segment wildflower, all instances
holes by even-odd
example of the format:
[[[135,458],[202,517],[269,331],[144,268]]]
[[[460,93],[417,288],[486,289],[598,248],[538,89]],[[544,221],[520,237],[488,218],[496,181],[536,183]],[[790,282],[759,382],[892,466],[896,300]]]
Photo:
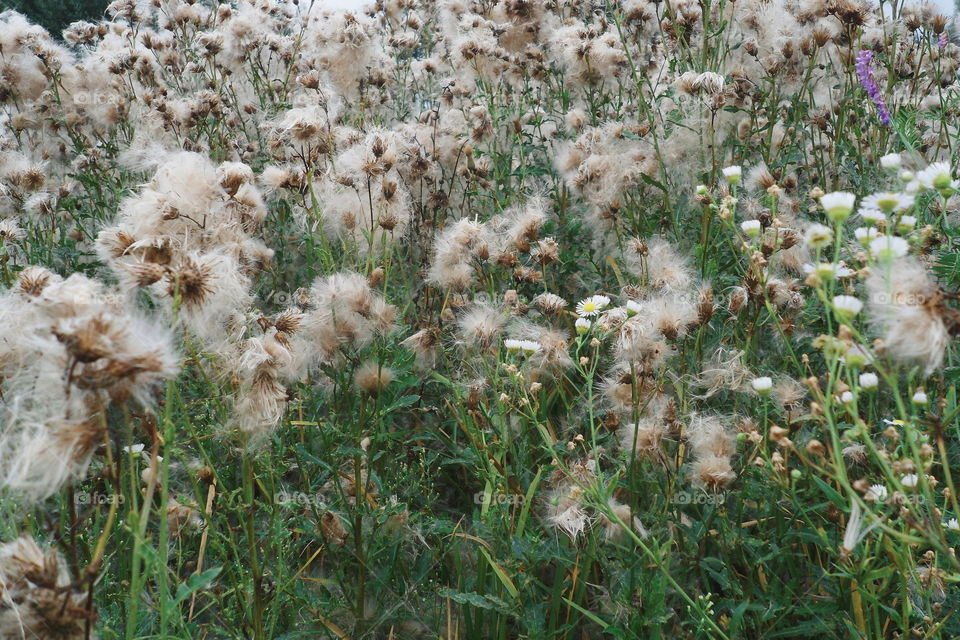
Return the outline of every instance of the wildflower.
[[[917,174],[916,179],[922,187],[929,189],[944,190],[952,187],[953,179],[951,169],[949,164],[945,162],[937,162],[932,164]]]
[[[907,474],[902,477],[900,481],[902,485],[906,488],[914,488],[918,486],[919,480],[919,476],[916,474]]]
[[[902,161],[900,154],[896,153],[891,153],[885,155],[880,158],[880,163],[881,167],[895,172],[900,169]]]
[[[761,224],[759,220],[749,220],[741,222],[741,230],[750,238],[754,238],[758,236],[762,229]]]
[[[907,233],[915,227],[917,220],[915,216],[903,215],[896,221],[896,230],[900,233]]]
[[[576,313],[581,317],[590,317],[598,315],[611,301],[608,297],[601,295],[595,295],[578,302],[576,309]]]
[[[578,335],[583,335],[590,331],[592,324],[588,319],[580,317],[575,322],[575,328]]]
[[[872,227],[886,220],[886,215],[878,209],[874,207],[861,206],[858,210],[858,214],[869,227]]]
[[[827,193],[820,197],[820,203],[824,210],[828,219],[835,223],[840,223],[844,221],[851,215],[855,203],[856,197],[853,193],[845,192],[832,192]]]
[[[643,310],[643,306],[639,303],[633,300],[628,300],[625,306],[627,313],[627,317],[632,317],[639,313]]]
[[[883,99],[880,89],[873,75],[871,64],[874,52],[869,50],[861,50],[856,58],[855,64],[855,68],[860,81],[861,85],[873,103],[877,110],[880,121],[883,126],[890,126],[891,122],[891,117]]]
[[[812,224],[806,231],[804,237],[806,244],[815,249],[821,249],[830,245],[833,240],[833,231],[828,227],[818,224]]]
[[[864,495],[865,500],[877,502],[885,502],[888,496],[888,490],[884,485],[878,484],[872,484]]]
[[[845,404],[849,404],[853,402],[854,396],[852,392],[848,391],[844,391],[839,398],[841,403]]]
[[[527,356],[532,355],[542,350],[542,345],[538,342],[531,340],[505,339],[504,344],[508,351],[513,353],[520,352]]]
[[[871,363],[873,359],[867,349],[861,345],[856,344],[849,347],[840,359],[849,366],[859,368]]]
[[[868,390],[877,388],[879,381],[877,374],[867,372],[869,373],[863,373],[859,375],[858,382],[860,387]]]
[[[960,522],[956,518],[952,518],[943,524],[949,530],[953,531],[960,532]]]
[[[833,303],[834,309],[840,318],[848,321],[858,314],[863,307],[863,303],[855,297],[844,295],[838,295],[833,298]]]
[[[854,230],[854,235],[860,245],[866,248],[872,240],[879,236],[879,231],[873,227],[859,227]]]
[[[886,214],[899,211],[904,211],[910,208],[914,203],[914,197],[908,193],[886,192],[877,192],[863,199],[862,207],[868,210],[872,209],[881,211]]]
[[[876,259],[881,262],[890,262],[906,255],[909,249],[909,244],[907,240],[896,236],[880,236],[870,241],[869,247],[871,252]]]
[[[911,399],[912,403],[919,406],[926,405],[928,402],[928,397],[923,389],[917,389],[914,393]]]
[[[740,183],[742,176],[742,168],[736,165],[732,165],[722,169],[722,174],[731,185],[736,185]]]
[[[772,379],[769,377],[759,377],[751,380],[751,385],[754,391],[761,395],[768,395],[772,388]]]

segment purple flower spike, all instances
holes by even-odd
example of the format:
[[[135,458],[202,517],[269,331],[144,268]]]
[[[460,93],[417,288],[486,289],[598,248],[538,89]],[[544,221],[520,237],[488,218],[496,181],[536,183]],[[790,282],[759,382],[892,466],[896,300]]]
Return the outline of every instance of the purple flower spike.
[[[872,51],[862,49],[856,57],[855,68],[861,84],[878,111],[878,116],[883,126],[890,126],[891,122],[891,117],[883,99],[879,86],[874,78],[870,64],[874,55]]]
[[[942,49],[948,44],[949,40],[948,35],[946,29],[940,33],[938,40],[938,47]]]

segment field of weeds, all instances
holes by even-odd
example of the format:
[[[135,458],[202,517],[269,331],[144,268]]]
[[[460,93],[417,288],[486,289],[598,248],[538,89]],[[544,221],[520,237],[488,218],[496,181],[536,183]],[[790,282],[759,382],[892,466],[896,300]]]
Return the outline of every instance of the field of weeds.
[[[115,0],[101,19],[51,34],[14,11],[0,12],[0,638],[13,640],[216,639],[772,639],[943,640],[960,637],[960,506],[956,490],[960,457],[960,181],[960,55],[951,18],[926,5],[850,0],[380,0],[364,12],[327,11],[319,0]]]

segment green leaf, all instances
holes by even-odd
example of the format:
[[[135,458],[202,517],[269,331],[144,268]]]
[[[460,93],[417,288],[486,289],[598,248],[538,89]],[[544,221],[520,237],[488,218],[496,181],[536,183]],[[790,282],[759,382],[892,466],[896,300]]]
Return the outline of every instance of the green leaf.
[[[199,574],[195,573],[189,576],[187,580],[179,585],[176,596],[174,600],[174,604],[178,604],[190,597],[193,593],[202,589],[212,582],[221,571],[223,567],[216,567]]]

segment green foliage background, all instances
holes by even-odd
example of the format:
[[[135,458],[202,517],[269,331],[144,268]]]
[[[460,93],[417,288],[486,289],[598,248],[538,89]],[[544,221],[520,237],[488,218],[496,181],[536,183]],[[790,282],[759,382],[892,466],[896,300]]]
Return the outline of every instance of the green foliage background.
[[[71,23],[83,20],[95,20],[101,18],[108,3],[106,0],[0,0],[0,12],[11,10],[17,11],[25,16],[31,21],[44,27],[51,33],[59,37],[62,31]]]

